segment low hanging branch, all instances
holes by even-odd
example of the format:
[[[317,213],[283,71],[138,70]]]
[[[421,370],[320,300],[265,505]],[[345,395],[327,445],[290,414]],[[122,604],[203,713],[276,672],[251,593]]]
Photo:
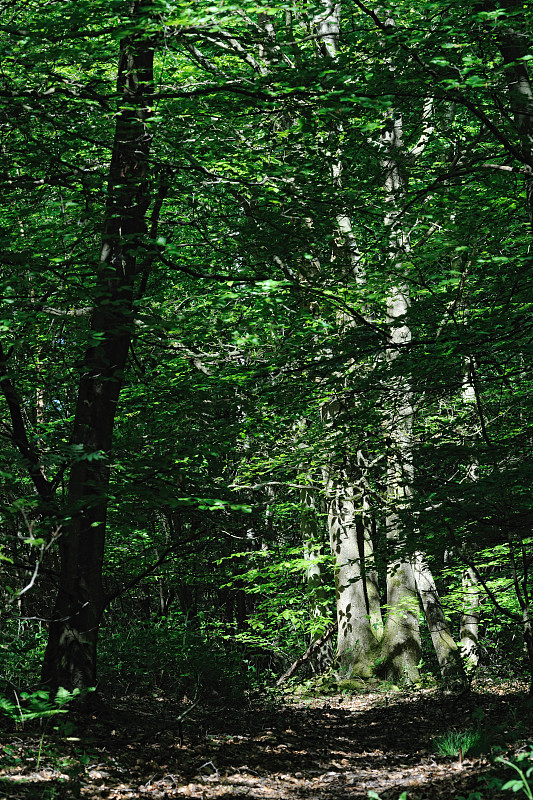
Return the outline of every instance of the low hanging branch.
[[[337,628],[337,623],[335,622],[329,626],[323,636],[318,639],[311,644],[303,655],[293,663],[287,671],[280,677],[276,683],[276,686],[280,686],[284,681],[292,677],[296,672],[310,657],[317,650],[331,637]]]

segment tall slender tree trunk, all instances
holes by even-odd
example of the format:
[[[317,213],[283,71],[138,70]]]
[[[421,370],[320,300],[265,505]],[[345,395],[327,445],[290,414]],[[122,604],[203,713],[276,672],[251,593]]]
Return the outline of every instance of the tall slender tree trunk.
[[[424,554],[416,551],[412,558],[412,564],[416,586],[422,605],[439,665],[443,681],[447,688],[460,688],[466,686],[467,680],[459,650],[451,634],[442,606],[435,582]]]
[[[111,454],[115,416],[132,334],[134,288],[141,266],[139,262],[139,244],[146,231],[145,217],[149,202],[147,175],[151,136],[147,128],[150,100],[153,90],[153,45],[139,34],[132,34],[121,41],[118,80],[119,105],[110,167],[101,256],[97,277],[89,344],[82,364],[72,439],[75,460],[71,467],[67,499],[67,516],[59,542],[61,565],[59,588],[52,616],[42,672],[42,681],[51,687],[84,688],[96,685],[96,651],[99,626],[104,606],[102,578]],[[140,21],[143,15],[143,4],[135,3],[132,17]]]
[[[459,635],[460,641],[460,649],[465,669],[468,675],[472,676],[478,666],[479,656],[478,642],[479,638],[479,627],[481,612],[481,601],[479,581],[475,571],[470,567],[465,567],[462,573],[462,610]],[[467,407],[476,408],[476,394],[473,383],[474,356],[470,355],[465,361],[462,389],[462,396],[463,402]],[[472,458],[467,468],[467,483],[476,483],[479,479],[479,463],[477,459]]]
[[[379,652],[379,644],[383,631],[379,588],[375,569],[366,463],[363,451],[359,449],[356,455],[347,458],[344,454],[335,453],[324,471],[326,490],[328,526],[332,553],[335,560],[335,580],[338,632],[336,664],[341,677],[371,677]],[[348,210],[342,205],[336,211],[336,226],[348,272],[357,287],[362,287],[366,281],[362,257],[358,247]],[[332,0],[323,0],[321,10],[316,19],[316,26],[320,36],[321,52],[324,58],[334,61],[338,56],[341,4]],[[327,425],[347,424],[347,414],[342,401],[333,400],[324,406],[322,416]],[[333,181],[340,188],[342,182],[343,154],[340,144],[331,169]],[[355,324],[353,318],[345,314],[338,314],[337,319],[341,336]],[[342,138],[342,125],[337,123],[336,133],[339,143]]]
[[[386,361],[389,366],[387,408],[385,421],[387,444],[387,492],[388,512],[386,520],[387,537],[391,559],[387,574],[387,615],[383,639],[381,672],[389,679],[396,681],[416,681],[419,677],[419,664],[422,652],[418,618],[418,603],[415,581],[409,556],[402,553],[402,528],[400,514],[411,498],[413,477],[412,440],[413,414],[410,379],[399,368],[398,360],[411,340],[411,332],[407,320],[410,303],[409,288],[404,273],[403,261],[408,244],[397,216],[400,198],[405,187],[405,179],[398,163],[403,147],[402,116],[392,111],[388,117],[382,137],[384,156],[382,163],[385,173],[385,185],[389,207],[385,220],[389,244],[389,256],[392,277],[387,304],[387,314],[390,327],[389,345],[386,351]]]
[[[460,648],[466,672],[470,675],[476,671],[479,659],[479,647],[478,649],[480,612],[481,603],[479,582],[474,572],[470,567],[463,571],[462,578],[463,600],[463,608],[460,621]]]

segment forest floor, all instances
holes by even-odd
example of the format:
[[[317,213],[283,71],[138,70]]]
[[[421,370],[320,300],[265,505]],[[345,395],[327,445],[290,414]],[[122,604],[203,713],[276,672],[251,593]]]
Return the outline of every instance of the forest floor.
[[[533,710],[526,696],[527,687],[517,682],[486,682],[458,699],[430,689],[416,692],[385,692],[307,699],[288,696],[277,701],[251,697],[229,703],[219,698],[197,704],[182,721],[182,732],[177,718],[191,703],[185,698],[179,702],[159,693],[118,699],[86,718],[73,714],[50,718],[40,731],[36,723],[14,724],[0,733],[0,798],[27,800],[62,800],[68,798],[101,798],[109,800],[132,798],[228,798],[316,800],[359,800],[372,790],[385,800],[397,800],[405,790],[408,800],[476,800],[518,796],[491,787],[491,776],[512,778],[511,770],[496,772],[488,757],[470,758],[438,757],[432,740],[444,732],[482,726],[494,746],[516,751],[525,742],[533,740]]]

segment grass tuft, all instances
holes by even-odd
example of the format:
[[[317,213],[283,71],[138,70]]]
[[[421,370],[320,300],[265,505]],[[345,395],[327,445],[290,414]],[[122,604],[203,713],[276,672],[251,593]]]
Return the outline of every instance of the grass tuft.
[[[478,754],[483,750],[484,740],[483,734],[478,730],[452,730],[448,731],[434,738],[433,743],[436,752],[442,756],[450,756],[462,758],[469,753],[474,754]]]

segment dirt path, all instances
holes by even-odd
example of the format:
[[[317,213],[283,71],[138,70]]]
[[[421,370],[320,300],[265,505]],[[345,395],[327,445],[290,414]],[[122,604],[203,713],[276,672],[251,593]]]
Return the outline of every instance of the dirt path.
[[[56,800],[81,797],[120,800],[124,798],[252,798],[291,798],[298,800],[342,800],[366,798],[369,790],[379,793],[384,800],[396,800],[404,790],[409,800],[447,800],[479,790],[483,799],[501,796],[484,783],[491,769],[485,758],[459,760],[435,756],[432,738],[447,730],[472,726],[472,714],[476,711],[495,746],[502,745],[513,735],[526,741],[533,735],[532,712],[525,702],[524,688],[509,684],[482,688],[458,700],[429,690],[413,694],[375,694],[291,702],[277,706],[256,700],[228,706],[222,703],[198,706],[183,720],[183,743],[177,717],[188,706],[160,696],[132,697],[113,703],[113,711],[101,712],[84,721],[53,718],[45,734],[38,766],[39,731],[11,730],[1,735],[3,751],[0,773],[0,798]]]

